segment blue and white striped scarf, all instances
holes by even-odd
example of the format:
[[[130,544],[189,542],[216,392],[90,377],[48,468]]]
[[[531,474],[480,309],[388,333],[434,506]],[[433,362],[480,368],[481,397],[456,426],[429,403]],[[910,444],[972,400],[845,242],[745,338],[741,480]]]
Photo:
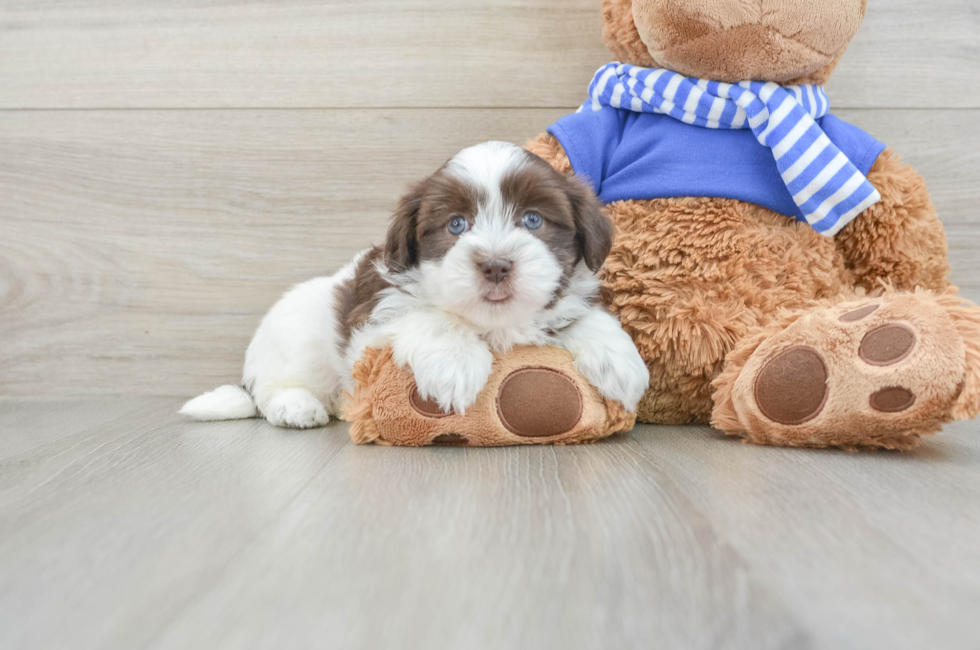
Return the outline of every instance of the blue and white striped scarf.
[[[599,110],[607,106],[639,112],[664,114],[691,125],[716,129],[751,129],[759,142],[771,150],[784,183],[809,224],[819,233],[831,237],[867,208],[881,200],[880,195],[867,179],[831,141],[815,121],[829,112],[829,102],[822,86],[804,85],[783,87],[771,82],[748,81],[732,84],[689,78],[667,70],[644,68],[613,62],[599,69],[589,87],[590,98],[579,110]]]

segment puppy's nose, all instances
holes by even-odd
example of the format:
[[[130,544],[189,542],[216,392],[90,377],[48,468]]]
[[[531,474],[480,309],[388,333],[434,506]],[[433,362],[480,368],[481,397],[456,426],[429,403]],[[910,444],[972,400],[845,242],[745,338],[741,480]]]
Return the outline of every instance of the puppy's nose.
[[[506,280],[511,269],[512,265],[510,261],[504,260],[492,259],[482,263],[480,267],[486,280],[498,284]]]

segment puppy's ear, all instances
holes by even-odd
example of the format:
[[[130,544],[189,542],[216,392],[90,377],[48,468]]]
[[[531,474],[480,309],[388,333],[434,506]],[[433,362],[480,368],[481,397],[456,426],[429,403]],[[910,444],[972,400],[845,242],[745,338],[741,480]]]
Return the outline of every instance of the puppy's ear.
[[[418,244],[417,237],[418,215],[421,205],[424,185],[420,183],[412,187],[410,191],[399,200],[396,210],[388,229],[384,254],[384,260],[387,267],[394,272],[401,272],[417,264],[418,258]]]
[[[576,177],[568,177],[566,194],[571,205],[576,231],[576,236],[582,256],[588,268],[597,273],[611,250],[614,234],[613,224],[603,211],[600,203],[591,189],[583,181]]]

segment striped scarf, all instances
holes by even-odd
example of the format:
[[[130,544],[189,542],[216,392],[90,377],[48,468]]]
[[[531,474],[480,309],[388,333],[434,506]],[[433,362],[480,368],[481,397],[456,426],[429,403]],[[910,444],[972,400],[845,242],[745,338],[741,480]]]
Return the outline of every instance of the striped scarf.
[[[664,114],[691,125],[716,129],[751,129],[759,142],[771,150],[782,179],[807,222],[821,235],[833,236],[868,207],[880,201],[880,195],[867,179],[831,141],[815,121],[829,112],[829,102],[822,86],[804,85],[783,87],[771,82],[746,81],[733,84],[691,78],[663,69],[642,68],[615,62],[599,68],[589,88],[590,99],[580,109],[600,110],[607,106],[639,112]]]

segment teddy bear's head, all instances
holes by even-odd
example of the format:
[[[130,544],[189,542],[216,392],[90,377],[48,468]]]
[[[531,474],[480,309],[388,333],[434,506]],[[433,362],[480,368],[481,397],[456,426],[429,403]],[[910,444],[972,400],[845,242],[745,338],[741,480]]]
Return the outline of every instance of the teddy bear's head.
[[[746,80],[772,81],[782,83],[825,83],[863,20],[867,0],[603,0],[604,40],[619,60],[638,66],[666,68],[688,76],[730,82]]]

